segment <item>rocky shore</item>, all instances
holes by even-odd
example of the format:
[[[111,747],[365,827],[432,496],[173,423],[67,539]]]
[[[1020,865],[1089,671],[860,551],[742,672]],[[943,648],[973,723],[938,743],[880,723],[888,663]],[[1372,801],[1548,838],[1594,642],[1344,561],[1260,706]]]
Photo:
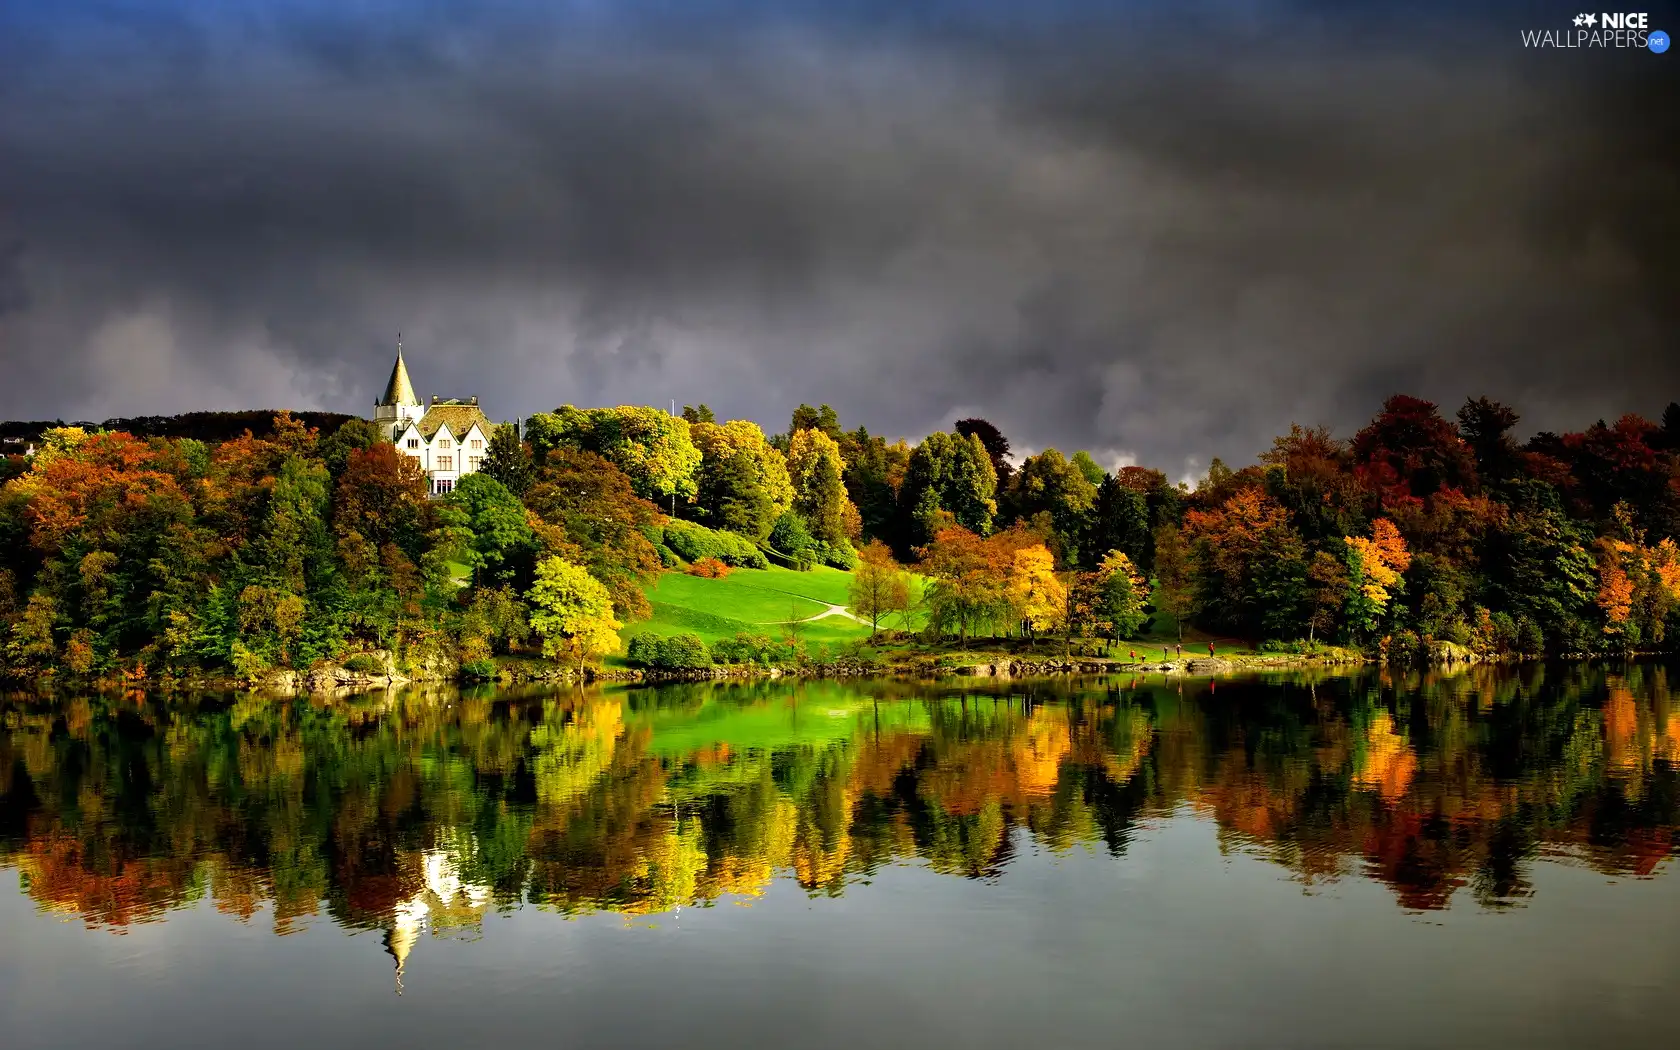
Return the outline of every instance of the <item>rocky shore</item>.
[[[650,684],[761,679],[893,677],[921,680],[948,678],[1020,679],[1074,675],[1145,674],[1190,677],[1213,677],[1295,669],[1349,667],[1385,661],[1354,650],[1327,648],[1311,653],[1249,653],[1137,661],[1085,656],[1067,659],[1003,653],[903,653],[883,661],[850,658],[800,665],[733,664],[686,670],[588,668],[581,676],[576,667],[529,659],[498,659],[494,684],[609,682]],[[411,685],[465,681],[456,662],[439,655],[400,663],[390,651],[357,653],[342,664],[270,672],[253,683],[228,676],[202,676],[146,684],[189,691],[228,691],[252,688],[275,695],[344,695]],[[1450,668],[1510,659],[1485,656],[1449,642],[1434,642],[1421,661],[1403,661],[1404,665]]]

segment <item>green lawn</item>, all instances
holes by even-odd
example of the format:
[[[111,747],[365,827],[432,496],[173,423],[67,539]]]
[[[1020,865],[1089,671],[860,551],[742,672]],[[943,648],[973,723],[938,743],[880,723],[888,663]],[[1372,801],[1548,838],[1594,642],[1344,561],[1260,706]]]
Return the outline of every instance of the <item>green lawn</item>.
[[[709,644],[742,633],[784,637],[788,620],[808,620],[825,612],[829,604],[845,605],[850,574],[827,567],[804,572],[774,567],[767,570],[735,569],[725,579],[706,579],[675,571],[663,573],[647,595],[653,607],[653,617],[627,626],[622,633],[625,640],[641,634],[670,635],[691,631]],[[839,645],[868,637],[869,628],[843,616],[828,616],[798,626],[800,640],[809,645]]]

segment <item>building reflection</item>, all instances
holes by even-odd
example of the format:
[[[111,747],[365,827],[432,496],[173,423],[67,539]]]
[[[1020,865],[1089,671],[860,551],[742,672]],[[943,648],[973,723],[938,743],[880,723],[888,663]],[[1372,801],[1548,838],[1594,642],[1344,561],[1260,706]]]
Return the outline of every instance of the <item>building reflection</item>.
[[[781,878],[817,895],[843,893],[883,865],[910,860],[954,877],[1003,878],[1023,846],[1058,852],[1086,846],[1122,858],[1143,827],[1185,813],[1214,824],[1220,848],[1281,864],[1307,887],[1350,876],[1381,881],[1405,909],[1442,909],[1462,895],[1485,908],[1521,905],[1531,894],[1530,871],[1539,858],[1587,866],[1611,875],[1652,876],[1675,851],[1680,725],[1665,669],[1636,666],[1614,675],[1587,668],[1476,669],[1453,677],[1390,675],[1201,684],[1123,679],[969,693],[891,684],[774,683],[567,695],[438,692],[318,701],[11,698],[0,705],[0,855],[40,906],[116,932],[200,901],[284,935],[322,912],[343,928],[381,930],[398,986],[424,936],[476,936],[486,912],[522,907],[642,915],[730,899],[749,904]]]

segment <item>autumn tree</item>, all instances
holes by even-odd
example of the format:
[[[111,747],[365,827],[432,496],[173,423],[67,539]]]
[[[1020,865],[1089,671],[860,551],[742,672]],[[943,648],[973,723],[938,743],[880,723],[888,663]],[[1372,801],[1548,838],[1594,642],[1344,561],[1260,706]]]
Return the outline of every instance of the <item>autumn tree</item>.
[[[1474,455],[1453,425],[1441,417],[1434,403],[1405,395],[1393,395],[1385,401],[1381,412],[1352,441],[1353,457],[1368,487],[1380,494],[1385,507],[1410,498],[1425,498],[1445,487],[1472,489],[1477,482]]]
[[[1007,586],[1008,599],[1013,612],[1030,639],[1035,633],[1052,629],[1063,612],[1066,598],[1063,584],[1057,577],[1053,555],[1044,545],[1035,545],[1014,551]]]
[[[1346,561],[1326,551],[1319,550],[1313,554],[1307,569],[1307,619],[1309,642],[1320,636],[1331,637],[1350,593]]]
[[[1349,625],[1357,630],[1366,632],[1375,631],[1388,610],[1391,599],[1402,587],[1402,575],[1410,564],[1411,557],[1405,542],[1392,522],[1384,517],[1374,521],[1371,538],[1345,537],[1349,589],[1346,610]]]
[[[630,478],[601,455],[569,448],[560,448],[550,452],[524,502],[526,506],[552,533],[537,532],[537,541],[551,553],[559,554],[584,566],[610,592],[617,615],[626,620],[645,618],[651,610],[643,589],[655,580],[662,565],[657,551],[647,535],[662,519],[657,507],[636,495]]]
[[[880,620],[888,615],[906,612],[910,603],[909,579],[888,548],[878,540],[869,543],[859,551],[859,564],[853,572],[849,587],[849,608],[852,614],[871,623],[871,640],[878,636]]]
[[[849,541],[861,529],[861,521],[847,494],[843,480],[845,465],[837,443],[823,429],[808,428],[795,431],[791,436],[787,456],[787,467],[794,491],[793,507],[804,519],[813,537],[837,550],[849,549]]]
[[[838,440],[842,434],[837,414],[831,407],[825,404],[816,409],[802,403],[792,414],[787,437],[790,443],[793,437],[803,431],[817,431],[832,440]]]
[[[1305,548],[1283,508],[1262,491],[1245,487],[1214,508],[1187,512],[1182,533],[1190,551],[1197,591],[1197,604],[1211,622],[1249,636],[1288,633],[1304,590]]]
[[[1012,559],[1008,565],[1000,564],[999,550],[971,531],[957,526],[940,529],[932,543],[923,549],[920,571],[930,579],[927,597],[930,629],[941,632],[955,631],[965,647],[972,631],[978,626],[991,621],[1008,602],[1007,588]]]
[[[637,496],[662,504],[669,499],[688,501],[696,494],[695,474],[702,456],[692,441],[689,421],[654,408],[637,406],[586,409],[563,406],[550,413],[539,413],[528,419],[526,431],[537,464],[546,463],[550,451],[564,446],[601,455],[629,477]]]
[[[589,660],[600,655],[617,651],[620,643],[617,633],[622,624],[614,617],[612,598],[607,589],[581,566],[553,556],[544,559],[537,565],[534,584],[526,596],[531,608],[530,620],[532,629],[542,638],[544,655],[557,660],[570,659],[575,661],[578,674],[582,674]]]
[[[720,424],[700,420],[691,426],[692,438],[702,457],[697,472],[696,516],[707,525],[736,532],[755,540],[763,540],[781,515],[794,505],[795,493],[784,455],[770,444],[760,428],[750,421],[735,420]]]
[[[1008,487],[1014,469],[1010,461],[1010,443],[1006,436],[992,423],[985,419],[974,417],[957,420],[953,428],[954,432],[963,438],[978,438],[993,467],[997,486],[1000,491]]]
[[[1176,526],[1164,525],[1156,530],[1153,537],[1155,568],[1159,606],[1174,618],[1179,640],[1182,644],[1185,622],[1197,611],[1197,586],[1193,575],[1190,555],[1180,531]]]

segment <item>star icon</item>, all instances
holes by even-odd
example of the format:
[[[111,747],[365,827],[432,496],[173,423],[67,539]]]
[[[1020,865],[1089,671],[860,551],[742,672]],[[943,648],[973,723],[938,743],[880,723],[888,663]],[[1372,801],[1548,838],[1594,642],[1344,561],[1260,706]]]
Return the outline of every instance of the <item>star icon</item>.
[[[1597,15],[1589,13],[1585,15],[1585,19],[1587,26],[1591,27],[1596,25]]]
[[[1583,26],[1586,22],[1587,16],[1583,14],[1577,14],[1573,20],[1573,24],[1578,27]]]

